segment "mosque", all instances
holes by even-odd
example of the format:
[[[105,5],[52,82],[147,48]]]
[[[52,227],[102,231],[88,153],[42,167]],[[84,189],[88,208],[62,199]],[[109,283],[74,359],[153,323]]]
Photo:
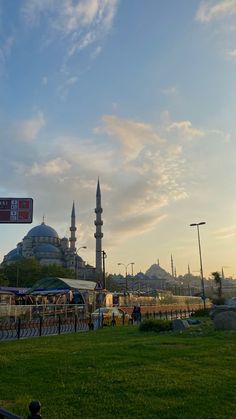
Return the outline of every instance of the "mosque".
[[[96,228],[94,236],[96,241],[95,258],[96,262],[96,266],[94,267],[85,263],[81,257],[77,254],[76,243],[76,224],[75,207],[73,201],[71,216],[70,235],[69,239],[65,237],[59,238],[58,234],[55,229],[48,225],[46,225],[44,221],[39,225],[32,228],[17,246],[17,247],[4,256],[2,264],[8,264],[16,262],[23,258],[35,257],[42,265],[49,265],[53,264],[74,270],[76,278],[83,279],[98,280],[102,278],[102,236],[103,238],[102,227],[103,223],[102,218],[101,195],[99,180],[98,179],[96,194],[96,206],[95,210],[96,218],[94,223]]]

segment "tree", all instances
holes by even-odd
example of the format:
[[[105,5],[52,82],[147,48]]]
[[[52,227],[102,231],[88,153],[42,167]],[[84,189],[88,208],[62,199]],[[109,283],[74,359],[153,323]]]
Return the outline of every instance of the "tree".
[[[9,264],[2,267],[4,274],[8,280],[9,286],[22,287],[29,287],[35,283],[41,276],[41,266],[39,262],[34,258],[22,258],[22,259],[14,263]]]
[[[2,268],[0,266],[0,286],[8,286],[9,284],[8,278],[6,276]]]
[[[18,287],[29,287],[33,286],[35,282],[44,277],[55,277],[55,276],[67,278],[74,278],[74,273],[72,270],[63,268],[63,267],[56,265],[49,265],[45,266],[40,264],[38,260],[32,257],[28,258],[23,258],[17,262],[2,266],[0,274],[0,281],[3,277],[6,285]]]
[[[212,272],[213,280],[214,280],[216,285],[217,285],[217,294],[218,304],[222,302],[222,279],[219,272],[215,271],[217,272]]]
[[[75,273],[74,270],[64,268],[64,267],[54,264],[52,265],[46,265],[41,267],[41,278],[46,277],[56,277],[69,278],[73,279],[75,277]]]

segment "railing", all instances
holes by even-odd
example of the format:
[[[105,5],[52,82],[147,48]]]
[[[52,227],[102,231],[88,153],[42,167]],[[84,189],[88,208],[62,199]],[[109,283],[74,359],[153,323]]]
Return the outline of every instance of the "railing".
[[[135,324],[144,319],[152,318],[173,320],[174,319],[186,319],[194,313],[195,309],[172,310],[148,311],[141,313],[138,319],[124,314],[121,318],[117,319],[114,315],[108,319],[101,314],[95,319],[91,319],[91,315],[86,314],[83,310],[76,308],[76,306],[67,308],[68,309],[64,311],[60,311],[57,306],[51,310],[43,308],[43,310],[34,313],[33,319],[27,318],[28,316],[15,317],[17,319],[7,320],[0,319],[0,340],[18,339],[30,337],[34,337],[46,335],[58,335],[68,333],[87,331],[108,326]]]
[[[194,314],[195,310],[191,309],[182,309],[184,310],[157,311],[159,312],[153,311],[155,312],[147,312],[142,315],[142,318],[147,318],[145,319],[151,318],[164,319],[168,320],[181,319],[185,319]]]
[[[90,317],[82,313],[79,315],[75,312],[68,316],[58,315],[55,317],[44,317],[40,316],[33,320],[27,320],[19,318],[15,321],[0,321],[0,340],[17,339],[23,338],[40,336],[47,335],[53,335],[67,333],[87,331],[91,328],[91,324]]]
[[[195,310],[191,309],[185,309],[183,310],[157,311],[141,313],[135,316],[130,316],[128,321],[126,317],[124,312],[123,315],[119,320],[119,325],[136,324],[141,322],[142,320],[151,318],[156,319],[170,320],[179,319],[185,319],[189,317],[194,314]],[[117,319],[114,314],[108,318],[102,314],[98,315],[95,321],[92,325],[94,329],[101,328],[105,326],[117,326]]]
[[[5,409],[0,407],[0,419],[8,418],[11,419],[22,419],[22,417],[14,414],[10,412]]]
[[[7,320],[16,321],[20,318],[30,320],[34,319],[39,317],[39,314],[42,318],[49,317],[57,317],[58,315],[62,315],[65,317],[69,317],[75,313],[79,315],[85,311],[85,305],[67,304],[45,304],[43,305],[0,305],[0,320]]]

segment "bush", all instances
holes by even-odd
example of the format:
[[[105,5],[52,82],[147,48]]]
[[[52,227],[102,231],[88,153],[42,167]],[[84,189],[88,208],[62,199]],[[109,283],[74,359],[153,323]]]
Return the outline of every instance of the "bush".
[[[220,298],[218,297],[212,300],[213,305],[224,305],[225,301],[225,298],[221,297]]]
[[[207,310],[201,309],[196,310],[192,315],[191,313],[191,317],[209,317],[209,315],[210,309],[205,309]]]
[[[168,320],[148,319],[150,320],[146,320],[142,321],[139,327],[139,330],[143,332],[148,332],[152,331],[156,332],[167,331],[172,330],[172,322]]]

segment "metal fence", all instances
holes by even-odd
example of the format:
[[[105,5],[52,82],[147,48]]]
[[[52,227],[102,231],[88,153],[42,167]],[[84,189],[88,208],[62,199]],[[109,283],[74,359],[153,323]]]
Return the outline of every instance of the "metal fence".
[[[14,414],[11,412],[5,409],[0,407],[0,419],[6,419],[4,418],[13,419],[22,419],[22,417]]]
[[[0,306],[0,322],[4,320],[6,321],[10,320],[12,321],[16,321],[20,318],[26,320],[30,320],[37,319],[40,315],[43,319],[48,318],[56,317],[60,315],[67,318],[73,316],[75,314],[79,316],[85,312],[85,305],[67,304],[53,304],[31,305],[12,305],[4,304]]]
[[[186,310],[152,311],[141,314],[138,319],[132,318],[131,315],[128,321],[125,313],[118,323],[114,316],[107,323],[102,313],[96,320],[92,322],[91,315],[86,314],[82,309],[75,306],[73,307],[63,307],[63,310],[59,309],[56,305],[53,310],[49,310],[49,308],[41,307],[41,309],[36,311],[32,307],[28,313],[20,316],[18,310],[17,316],[0,319],[0,340],[18,339],[25,338],[49,335],[58,335],[68,333],[73,333],[91,330],[106,327],[104,326],[129,325],[136,324],[145,319],[164,319],[168,320],[179,319],[185,319],[191,316],[195,311],[190,309]]]
[[[181,319],[185,319],[193,315],[195,311],[196,310],[192,309],[188,308],[190,309],[177,310],[157,311],[153,311],[147,312],[142,315],[142,319],[147,319],[151,318],[155,319],[164,319],[168,320]]]
[[[40,316],[36,319],[31,320],[27,320],[19,318],[15,321],[0,321],[0,340],[12,339],[16,339],[40,336],[47,335],[55,335],[59,334],[77,332],[88,331],[90,328],[90,321],[89,317],[83,316],[79,316],[75,313],[69,317],[58,315],[56,317],[48,318],[44,318]]]

